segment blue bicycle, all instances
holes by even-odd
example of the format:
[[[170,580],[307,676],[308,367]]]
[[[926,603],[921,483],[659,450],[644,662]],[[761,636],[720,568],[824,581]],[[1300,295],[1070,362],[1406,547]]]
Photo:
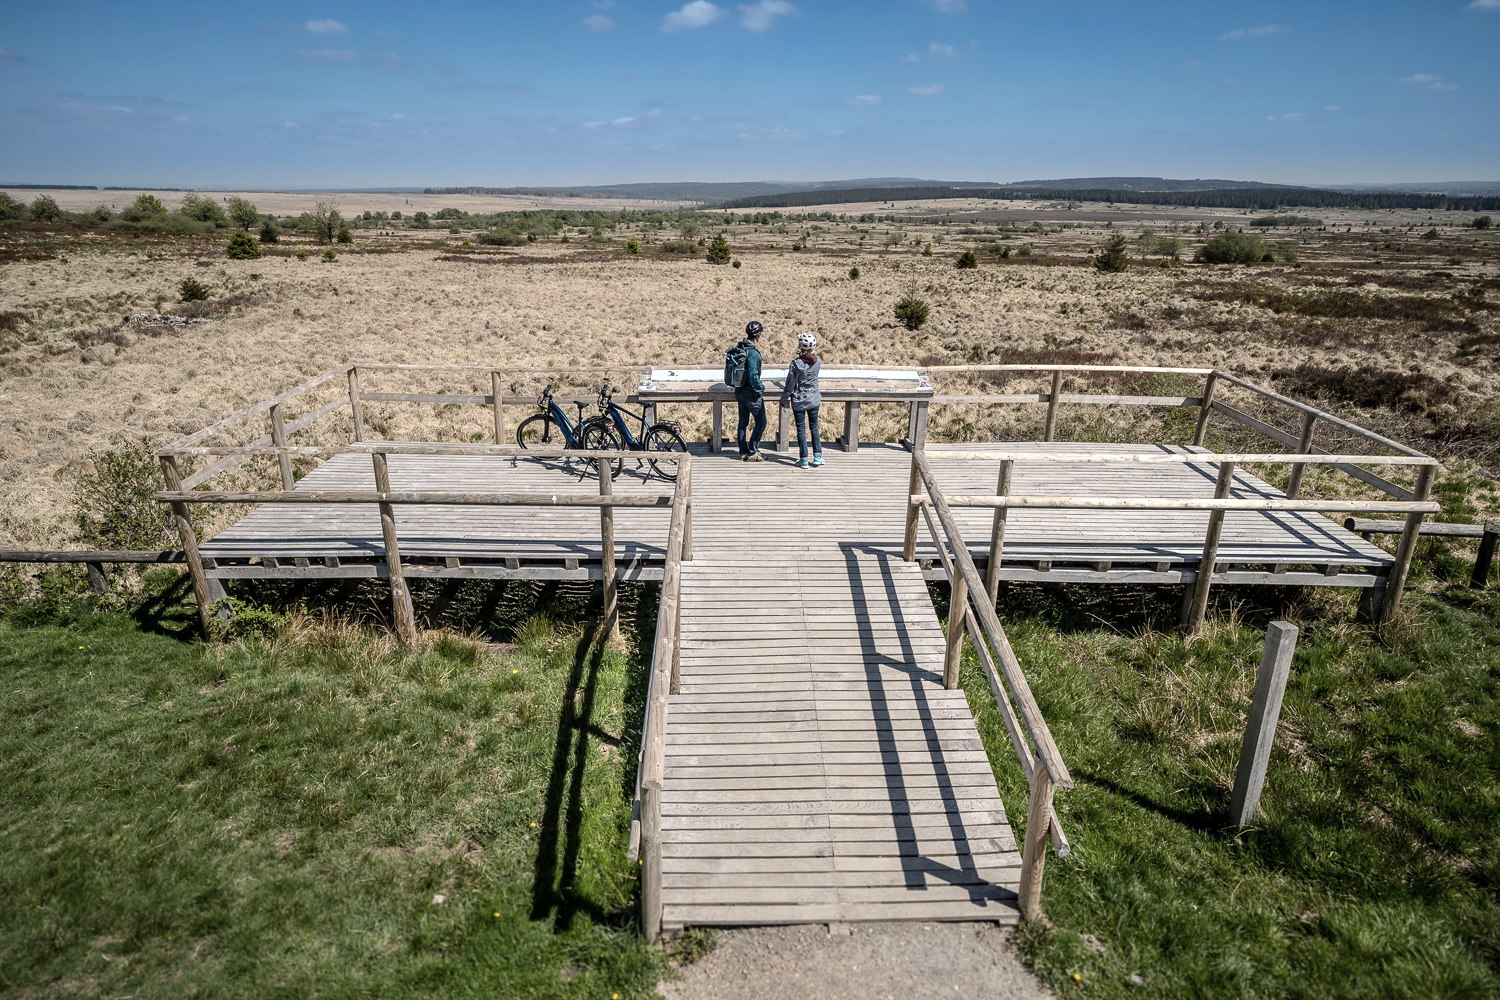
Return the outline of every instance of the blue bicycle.
[[[587,404],[582,401],[573,401],[579,412],[576,423],[569,418],[553,397],[554,382],[545,387],[537,401],[539,412],[528,417],[519,424],[516,431],[516,444],[523,449],[562,448],[572,450],[623,450],[619,439],[608,425],[589,427],[590,422],[584,419],[583,412]],[[619,474],[622,463],[617,459],[611,474],[611,479]]]
[[[638,413],[627,409],[613,402],[612,395],[619,388],[604,382],[599,391],[597,403],[601,414],[584,421],[580,429],[580,436],[586,447],[599,448],[604,446],[594,444],[595,435],[608,435],[623,442],[625,448],[632,451],[685,453],[689,449],[680,432],[680,423],[673,421],[657,421],[647,425],[645,409]],[[678,462],[649,459],[652,472],[665,480],[676,482]],[[631,429],[629,420],[635,420],[642,431],[638,439]]]

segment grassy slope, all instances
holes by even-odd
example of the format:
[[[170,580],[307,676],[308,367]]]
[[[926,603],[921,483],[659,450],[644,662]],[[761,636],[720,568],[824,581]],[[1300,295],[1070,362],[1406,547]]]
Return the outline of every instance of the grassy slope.
[[[1036,970],[1061,991],[1104,996],[1500,996],[1500,638],[1500,592],[1478,597],[1458,583],[1431,581],[1410,607],[1410,622],[1381,639],[1352,623],[1352,603],[1335,596],[1303,595],[1279,613],[1220,605],[1217,623],[1193,640],[1142,627],[1123,633],[1101,626],[1086,596],[1071,607],[1019,589],[1008,597],[1008,630],[1078,786],[1057,799],[1076,854],[1048,866],[1044,901],[1057,929],[1030,931],[1023,944]],[[1240,836],[1229,827],[1228,803],[1266,621],[1305,616],[1257,825]],[[971,662],[964,676],[1014,816],[1024,822],[1025,789],[981,674]],[[1155,617],[1160,628],[1175,610],[1166,599],[1142,596],[1138,622]],[[1104,619],[1118,624],[1122,609],[1117,601]]]
[[[659,961],[628,924],[638,876],[624,852],[634,762],[624,737],[628,665],[620,655],[579,656],[577,640],[543,624],[527,627],[509,652],[454,637],[439,638],[408,654],[354,629],[300,628],[271,641],[223,645],[190,644],[144,630],[128,617],[84,616],[64,625],[0,628],[0,962],[0,991],[9,995],[272,996],[641,996],[655,989]]]

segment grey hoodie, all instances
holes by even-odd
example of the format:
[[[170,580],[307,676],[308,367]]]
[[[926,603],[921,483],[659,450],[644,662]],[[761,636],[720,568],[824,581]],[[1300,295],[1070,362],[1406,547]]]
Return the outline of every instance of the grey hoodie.
[[[784,389],[780,401],[783,406],[790,405],[794,412],[805,411],[820,407],[821,401],[819,383],[820,379],[821,361],[817,355],[809,353],[795,358],[789,365]]]

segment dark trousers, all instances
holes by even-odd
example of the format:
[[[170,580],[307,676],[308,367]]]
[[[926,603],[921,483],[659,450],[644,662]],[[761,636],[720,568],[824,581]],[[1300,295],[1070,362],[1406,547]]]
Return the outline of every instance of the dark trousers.
[[[751,401],[737,396],[738,414],[737,442],[740,455],[744,456],[758,453],[767,422],[763,395],[757,395]],[[753,415],[753,431],[747,441],[747,428]]]
[[[808,458],[808,444],[810,436],[813,453],[816,457],[822,455],[819,425],[819,406],[803,411],[794,411],[794,417],[796,422],[799,452],[799,458],[804,459]]]

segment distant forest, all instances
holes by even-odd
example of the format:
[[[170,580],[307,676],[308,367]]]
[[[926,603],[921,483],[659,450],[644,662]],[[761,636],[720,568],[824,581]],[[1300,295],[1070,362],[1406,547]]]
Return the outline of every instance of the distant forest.
[[[972,198],[1003,200],[1081,201],[1113,203],[1269,210],[1292,208],[1422,209],[1469,212],[1500,210],[1500,197],[1452,197],[1444,195],[1391,192],[1346,192],[1300,187],[1259,186],[1202,190],[1146,191],[1111,188],[1025,188],[957,189],[949,187],[890,187],[810,191],[739,198],[717,206],[727,209],[779,208],[831,204]]]

